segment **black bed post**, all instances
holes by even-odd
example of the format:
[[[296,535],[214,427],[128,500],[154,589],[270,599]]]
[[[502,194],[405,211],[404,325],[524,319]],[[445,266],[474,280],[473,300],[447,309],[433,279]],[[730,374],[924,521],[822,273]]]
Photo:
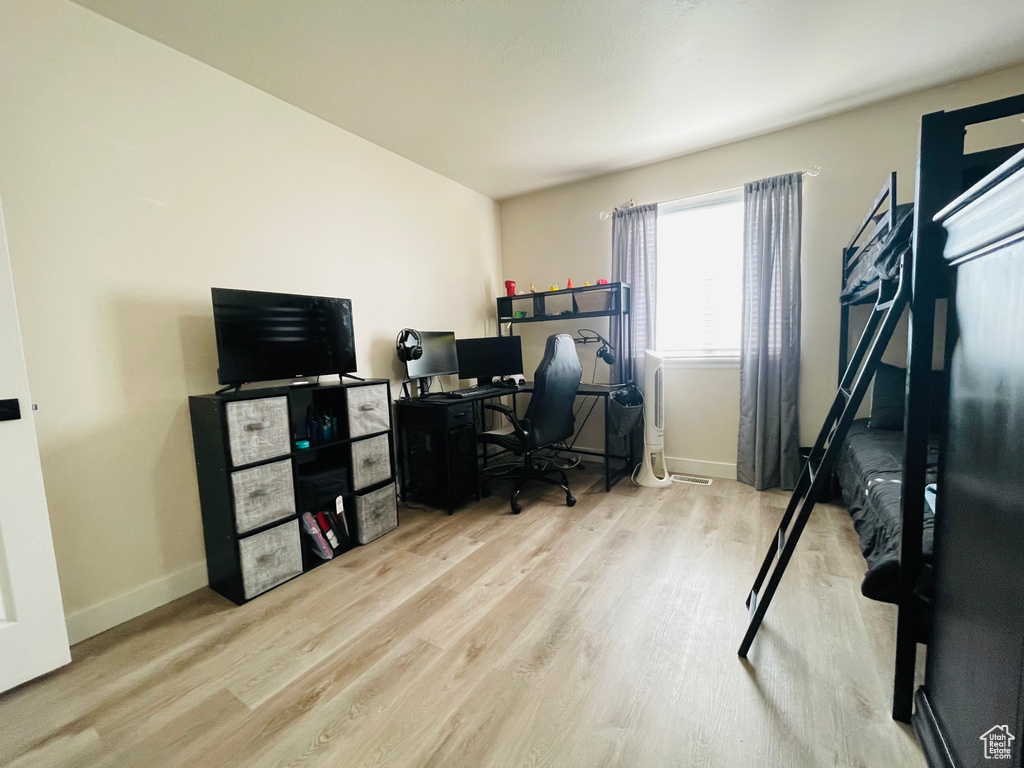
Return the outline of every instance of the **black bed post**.
[[[849,305],[840,299],[840,324],[838,381],[841,386],[848,364],[849,350],[849,318],[850,310]],[[840,296],[846,287],[846,271],[850,248],[844,248],[843,251]]]
[[[902,479],[902,532],[900,546],[899,598],[892,715],[897,720],[909,723],[912,715],[917,645],[921,634],[918,603],[913,592],[922,567],[922,546],[930,409],[931,366],[933,354],[936,299],[946,295],[947,270],[942,255],[945,239],[944,228],[933,221],[933,217],[960,192],[965,131],[962,122],[940,112],[922,116],[916,179],[911,310],[908,336],[905,423],[905,452]]]

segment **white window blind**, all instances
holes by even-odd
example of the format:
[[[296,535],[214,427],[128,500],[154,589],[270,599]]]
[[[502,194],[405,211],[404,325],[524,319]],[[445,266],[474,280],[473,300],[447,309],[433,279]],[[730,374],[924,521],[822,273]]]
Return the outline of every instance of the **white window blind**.
[[[744,212],[741,188],[660,205],[658,213],[658,245],[656,345],[659,352],[680,357],[703,358],[731,358],[739,356],[741,333],[742,265]]]

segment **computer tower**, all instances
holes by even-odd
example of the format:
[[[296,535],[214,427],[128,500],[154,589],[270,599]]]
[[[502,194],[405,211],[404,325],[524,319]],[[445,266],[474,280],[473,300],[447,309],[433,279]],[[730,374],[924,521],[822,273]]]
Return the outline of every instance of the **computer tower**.
[[[397,404],[397,419],[399,432],[400,474],[403,500],[422,503],[451,512],[478,494],[476,431],[472,403],[441,401],[405,400]]]

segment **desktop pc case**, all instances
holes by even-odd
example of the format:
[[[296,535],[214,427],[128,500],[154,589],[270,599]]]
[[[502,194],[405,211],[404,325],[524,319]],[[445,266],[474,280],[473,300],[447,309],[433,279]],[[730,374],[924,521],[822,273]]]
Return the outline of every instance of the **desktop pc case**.
[[[402,499],[452,511],[477,493],[477,451],[473,403],[445,403],[437,401],[402,400],[398,402],[396,415],[400,425],[399,463],[402,482]]]

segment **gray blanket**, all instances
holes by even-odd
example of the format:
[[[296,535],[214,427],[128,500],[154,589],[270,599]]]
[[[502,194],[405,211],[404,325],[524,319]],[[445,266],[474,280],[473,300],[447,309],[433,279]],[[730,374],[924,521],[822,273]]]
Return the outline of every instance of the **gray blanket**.
[[[895,207],[893,229],[884,237],[865,251],[847,279],[840,295],[841,301],[850,299],[860,290],[878,280],[895,280],[899,275],[899,270],[904,256],[910,252],[913,229],[913,204],[907,203]]]
[[[838,455],[836,470],[845,503],[854,523],[868,568],[862,586],[862,593],[869,598],[886,602],[896,602],[898,590],[899,545],[902,525],[900,507],[902,489],[901,480],[904,445],[903,432],[868,429],[866,418],[854,421]],[[926,504],[924,527],[924,556],[930,561],[933,546],[934,515]],[[930,484],[937,480],[938,438],[932,435],[929,439],[927,480]]]

